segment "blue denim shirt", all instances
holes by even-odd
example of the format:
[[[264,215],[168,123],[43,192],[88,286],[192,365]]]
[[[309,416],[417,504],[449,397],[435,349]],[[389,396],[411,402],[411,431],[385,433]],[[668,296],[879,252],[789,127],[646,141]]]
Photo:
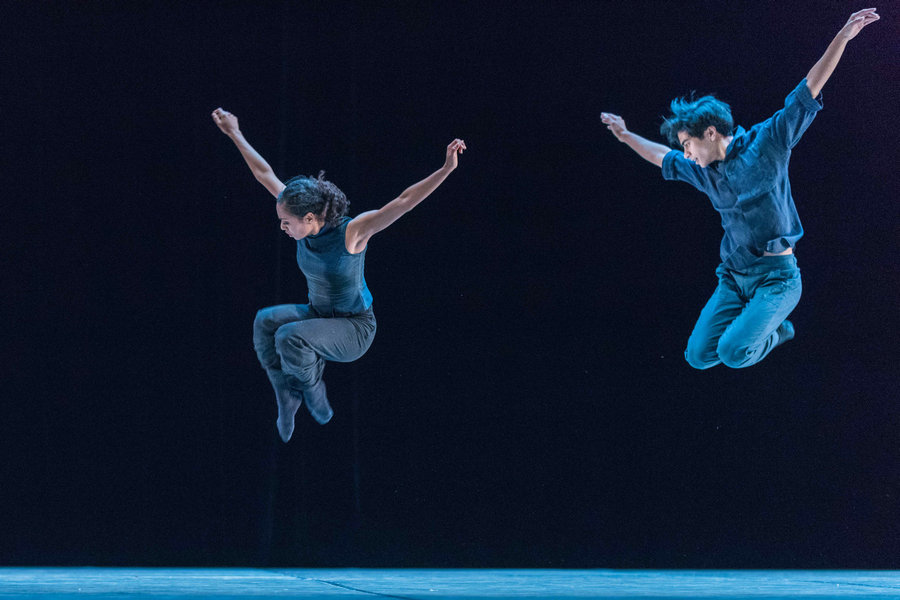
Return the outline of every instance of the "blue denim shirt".
[[[720,214],[725,233],[720,246],[720,258],[726,267],[739,270],[753,262],[765,252],[778,253],[793,247],[804,233],[793,201],[788,175],[788,165],[792,149],[822,107],[821,97],[813,99],[804,79],[786,98],[784,107],[768,119],[755,125],[748,131],[738,127],[722,161],[717,161],[704,168],[685,158],[682,151],[673,150],[664,157],[662,171],[664,179],[685,181],[708,195],[714,207]]]
[[[352,254],[347,251],[345,243],[346,228],[351,219],[344,216],[341,223],[335,227],[326,224],[318,234],[306,236],[297,242],[297,256],[298,264],[307,281],[309,304],[322,316],[342,317],[365,312],[372,304],[373,298],[366,284],[364,276],[364,265],[366,249],[357,254]]]

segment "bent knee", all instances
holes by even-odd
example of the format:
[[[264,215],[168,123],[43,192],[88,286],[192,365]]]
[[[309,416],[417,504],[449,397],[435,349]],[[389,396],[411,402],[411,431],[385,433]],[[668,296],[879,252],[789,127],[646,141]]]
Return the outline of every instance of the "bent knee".
[[[270,308],[264,308],[259,310],[258,310],[254,318],[253,327],[254,332],[266,332],[272,329],[273,325],[270,316],[272,312]]]
[[[686,360],[688,364],[697,369],[701,370],[708,369],[715,366],[720,362],[718,358],[711,360],[707,357],[704,357],[696,353],[685,351],[684,356],[684,360]]]
[[[717,356],[710,356],[708,353],[689,345],[684,353],[685,359],[690,366],[696,369],[701,370],[708,369],[718,364],[720,361]]]
[[[722,363],[729,368],[742,368],[752,365],[751,357],[748,353],[748,348],[744,345],[724,344],[720,343],[717,349],[717,353]]]
[[[274,341],[276,349],[280,350],[288,345],[289,345],[291,337],[291,329],[287,324],[277,329],[274,334]]]

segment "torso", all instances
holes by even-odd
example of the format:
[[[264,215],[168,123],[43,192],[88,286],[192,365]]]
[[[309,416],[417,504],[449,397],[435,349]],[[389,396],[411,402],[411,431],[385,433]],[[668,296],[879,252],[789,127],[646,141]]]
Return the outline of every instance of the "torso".
[[[364,264],[365,250],[356,254],[351,254],[346,247],[346,226],[350,219],[346,217],[337,227],[328,227],[317,234],[298,240],[297,263],[306,277],[310,304],[321,316],[345,316],[366,311],[372,305],[372,297],[367,287],[364,277]]]

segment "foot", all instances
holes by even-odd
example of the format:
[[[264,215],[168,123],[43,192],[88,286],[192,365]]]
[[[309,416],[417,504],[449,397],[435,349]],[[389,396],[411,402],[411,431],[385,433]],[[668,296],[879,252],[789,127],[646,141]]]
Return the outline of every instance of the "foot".
[[[303,397],[305,398],[307,408],[312,417],[320,424],[324,425],[330,421],[333,415],[333,411],[328,401],[324,381],[320,380],[313,387],[303,390]]]
[[[776,332],[779,338],[776,346],[788,341],[794,338],[795,334],[794,326],[789,320],[785,320],[777,329]]]
[[[281,370],[266,370],[275,392],[278,411],[278,416],[276,424],[281,439],[285,442],[290,441],[294,428],[294,418],[296,413],[303,401],[303,397],[299,390],[293,389],[289,378]]]

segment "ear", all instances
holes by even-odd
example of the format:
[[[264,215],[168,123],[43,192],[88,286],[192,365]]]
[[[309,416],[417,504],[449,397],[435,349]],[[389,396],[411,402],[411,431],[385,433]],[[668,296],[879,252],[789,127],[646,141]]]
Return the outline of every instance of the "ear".
[[[718,134],[717,130],[714,126],[710,125],[704,132],[705,138],[709,140],[714,140]]]

